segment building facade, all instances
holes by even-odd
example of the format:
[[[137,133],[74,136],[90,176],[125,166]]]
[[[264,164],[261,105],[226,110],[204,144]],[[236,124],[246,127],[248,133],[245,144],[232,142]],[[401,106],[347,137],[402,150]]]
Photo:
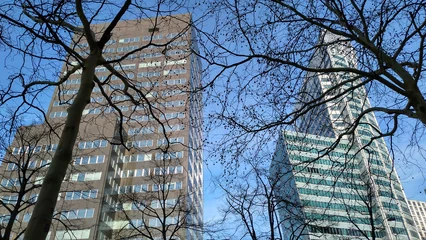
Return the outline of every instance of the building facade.
[[[373,112],[363,111],[371,107],[366,92],[360,79],[350,72],[321,74],[308,73],[300,90],[300,102],[296,107],[296,111],[303,112],[293,131],[284,131],[280,137],[271,166],[271,176],[279,181],[281,186],[276,192],[279,205],[279,214],[285,239],[420,239],[408,208],[406,199],[385,142],[379,135],[379,126]],[[310,67],[321,68],[357,67],[355,53],[349,42],[335,35],[327,33],[322,35],[321,40],[324,46],[315,53],[310,63]]]
[[[202,95],[195,90],[201,85],[200,61],[193,52],[197,50],[196,33],[190,26],[191,18],[189,14],[119,22],[102,54],[106,61],[111,61],[110,68],[104,65],[96,68],[96,79],[90,102],[84,111],[74,154],[74,158],[57,203],[56,216],[60,221],[53,222],[48,239],[202,239],[201,232],[197,231],[202,224],[203,214],[202,115]],[[57,145],[55,136],[45,135],[38,141],[25,143],[16,137],[5,160],[0,170],[9,179],[19,180],[22,170],[34,173],[28,178],[33,186],[40,182]],[[55,90],[47,114],[47,122],[59,130],[67,115],[67,110],[79,89],[81,71],[77,70],[59,87]],[[31,217],[31,206],[19,213],[15,231],[17,235]],[[2,183],[2,199],[14,198],[12,193],[8,194],[6,189],[19,190],[19,184],[5,179]],[[75,35],[73,49],[82,56],[87,55],[88,44]],[[71,60],[63,65],[62,74],[69,72],[79,62]],[[35,201],[37,197],[37,188],[24,194],[24,199]],[[31,126],[25,131],[38,132],[48,126]],[[107,24],[93,25],[94,30],[101,32]],[[12,159],[30,159],[29,167],[24,167],[25,160],[19,160],[15,165]],[[3,213],[2,223],[7,222],[7,211]],[[131,87],[125,88],[123,77]],[[17,201],[7,201],[11,205]]]
[[[417,228],[422,240],[426,240],[426,202],[419,201],[415,200],[408,200],[408,203],[410,211],[417,227]]]

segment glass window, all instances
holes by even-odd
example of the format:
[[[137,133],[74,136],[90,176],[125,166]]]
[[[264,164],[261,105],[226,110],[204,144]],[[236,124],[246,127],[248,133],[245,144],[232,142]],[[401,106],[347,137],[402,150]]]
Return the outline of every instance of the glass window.
[[[94,214],[94,209],[93,208],[91,209],[87,209],[86,216],[86,218],[92,218]]]
[[[81,182],[85,180],[85,174],[83,173],[79,173],[77,179],[77,181]]]
[[[89,162],[91,164],[95,164],[97,161],[97,156],[91,156]]]
[[[65,215],[69,218],[67,219],[76,219],[77,217],[76,213],[74,210],[69,212]]]
[[[86,213],[86,209],[81,209],[77,210],[77,218],[85,218]]]
[[[97,191],[97,189],[95,190],[91,190],[90,192],[90,196],[88,197],[93,198],[97,198],[98,189]]]
[[[66,192],[65,200],[71,200],[73,196],[73,192]]]

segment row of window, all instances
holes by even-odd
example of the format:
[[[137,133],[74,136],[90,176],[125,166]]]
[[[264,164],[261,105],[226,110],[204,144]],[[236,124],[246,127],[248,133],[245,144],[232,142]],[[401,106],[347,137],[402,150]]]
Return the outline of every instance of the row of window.
[[[148,184],[138,184],[138,185],[118,186],[115,187],[115,189],[118,193],[118,194],[139,193],[147,192],[150,190]],[[182,182],[169,182],[171,183],[161,184],[153,184],[151,190],[154,191],[164,190],[167,191],[179,190],[182,189]]]
[[[64,105],[69,105],[73,103],[74,99],[68,99],[70,100],[62,101],[54,101],[53,104],[54,107]],[[103,97],[91,97],[90,102],[93,103],[102,103],[104,99]]]
[[[134,177],[138,177],[149,176],[150,172],[150,169],[148,168],[144,169],[138,169],[124,170],[120,170],[118,171],[118,175],[122,178]]]
[[[133,162],[137,162],[148,161],[152,160],[152,154],[135,154],[137,155],[132,155],[122,156],[120,159],[120,161],[124,163]]]
[[[84,110],[83,115],[92,114],[99,114],[103,112],[106,113],[111,113],[115,111],[115,108],[111,107],[92,108]],[[163,97],[167,97],[177,95],[185,94],[185,92],[181,90],[176,89],[174,90],[170,90],[162,91],[161,93]],[[164,103],[166,107],[184,106],[185,102],[184,100],[175,100],[177,101],[166,102]],[[122,111],[129,111],[130,107],[133,110],[145,110],[147,106],[135,106],[131,107],[127,106],[116,106]],[[56,112],[51,112],[50,115],[51,118],[56,118],[65,117],[69,114],[65,111],[60,111]],[[122,95],[115,95],[112,100],[116,102],[128,100],[130,97]],[[148,98],[155,97],[159,96],[157,92],[151,91],[145,95]],[[133,96],[138,100],[140,96]],[[69,102],[65,103],[60,103],[60,105],[65,104],[69,104]],[[151,104],[154,106],[157,104]],[[124,84],[123,87],[124,89]]]
[[[9,171],[20,169],[19,168],[23,168],[25,163],[22,164],[21,167],[19,167],[18,163],[12,162],[13,163],[8,163],[6,170],[10,170]],[[27,169],[33,169],[37,168],[37,161],[29,161],[27,167]],[[51,160],[41,160],[39,166],[41,168],[47,165],[50,161]]]
[[[367,231],[361,232],[360,230],[356,229],[335,228],[333,227],[313,226],[312,226],[309,226],[310,232],[313,233],[333,234],[339,235],[352,236],[364,236],[364,234],[368,236],[370,238],[372,234],[371,231]],[[384,237],[384,234],[381,232],[376,232],[375,235],[380,238]]]
[[[327,221],[340,222],[344,222],[356,224],[366,224],[366,225],[370,224],[370,220],[367,216],[367,218],[363,218],[350,216],[345,216],[333,215],[314,213],[306,212],[305,215],[308,219],[316,221]]]
[[[347,171],[343,172],[330,169],[326,169],[310,167],[303,166],[299,165],[296,165],[292,167],[295,170],[299,173],[316,173],[322,176],[329,176],[343,178],[356,179],[360,179],[360,174],[351,172],[352,171]]]
[[[328,156],[332,156],[334,157],[350,159],[354,157],[354,155],[353,154],[349,154],[345,152],[329,151],[327,153],[327,150],[322,151],[322,149],[317,149],[313,147],[302,146],[287,144],[286,146],[287,150],[295,150],[301,152],[318,153],[316,154],[322,155],[324,154]]]
[[[98,148],[102,148],[107,147],[108,143],[108,141],[106,140],[97,140],[93,141],[87,141],[79,142],[78,145],[78,149],[87,149]]]
[[[155,160],[167,160],[181,158],[183,157],[183,151],[181,151],[179,152],[160,153],[156,153],[155,158]]]
[[[153,146],[153,140],[140,140],[138,141],[130,141],[126,142],[126,147],[130,148],[133,147],[149,147]]]
[[[149,185],[147,184],[140,184],[138,185],[120,186],[116,186],[115,189],[116,190],[118,194],[136,193],[139,193],[148,192]]]
[[[335,180],[319,179],[308,177],[295,176],[295,178],[296,182],[300,182],[310,184],[314,184],[327,186],[345,188],[362,190],[366,190],[368,188],[367,187],[361,184],[353,183],[354,182],[349,183],[347,182],[343,182]]]
[[[74,165],[78,165],[93,164],[104,163],[105,157],[105,155],[98,155],[94,156],[88,156],[76,157],[74,160]]]
[[[4,196],[0,197],[0,202],[1,200],[2,204],[16,204],[18,199],[18,195],[14,195],[16,196]]]
[[[299,155],[289,155],[290,160],[292,161],[296,161],[308,163],[322,164],[324,165],[335,166],[339,167],[339,166],[350,169],[358,169],[358,166],[352,163],[343,163],[326,159],[321,159],[310,157],[303,156]]]
[[[67,111],[59,111],[57,112],[51,112],[49,116],[51,117],[49,118],[56,118],[67,117],[68,114]]]
[[[79,209],[63,212],[62,211],[60,219],[69,219],[69,220],[73,219],[77,219],[92,218],[94,214],[94,208],[89,208],[91,209]]]
[[[51,144],[47,145],[30,146],[18,147],[13,148],[12,153],[13,155],[27,153],[35,153],[45,151],[45,152],[50,151],[56,151],[58,144]]]
[[[158,168],[154,168],[154,175],[161,175],[174,174],[178,174],[183,173],[183,166],[168,166],[170,167]]]
[[[20,182],[18,178],[11,178],[7,179],[3,178],[1,182],[1,186],[6,187],[11,187],[20,186]]]
[[[298,188],[300,194],[303,194],[316,196],[320,196],[332,198],[337,198],[353,200],[359,200],[364,201],[366,198],[367,197],[363,198],[361,196],[357,194],[343,193],[335,191],[328,191],[316,189],[304,188]]]
[[[99,189],[91,189],[93,190],[76,191],[66,192],[65,195],[65,200],[72,200],[89,199],[93,199],[97,198],[98,190]]]
[[[88,239],[90,236],[90,229],[86,229],[84,230],[74,230],[60,231],[56,231],[56,234],[55,239],[67,240],[82,239]],[[49,239],[49,238],[50,237],[46,238]]]
[[[154,132],[154,127],[141,127],[139,128],[130,128],[128,131],[128,135],[136,135],[149,134],[153,134]]]
[[[303,206],[307,207],[311,207],[322,208],[332,210],[342,210],[352,212],[354,211],[364,213],[368,213],[368,208],[364,205],[353,205],[337,203],[323,202],[311,200],[306,200],[302,199],[302,202]]]
[[[81,173],[71,174],[70,179],[70,181],[84,182],[85,181],[93,181],[100,180],[101,178],[102,172],[87,172],[85,173]]]

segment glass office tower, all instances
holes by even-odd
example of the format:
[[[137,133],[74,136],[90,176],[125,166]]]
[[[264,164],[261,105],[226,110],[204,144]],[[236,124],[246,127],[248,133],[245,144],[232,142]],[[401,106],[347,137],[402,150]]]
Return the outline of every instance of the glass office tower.
[[[385,142],[379,135],[379,127],[373,112],[362,114],[364,110],[371,107],[364,87],[358,85],[363,83],[354,74],[347,72],[325,74],[308,73],[300,90],[300,103],[296,107],[296,111],[307,111],[296,124],[295,131],[285,131],[281,134],[271,166],[271,177],[279,179],[281,187],[276,191],[280,218],[285,239],[420,239],[408,208],[406,199]],[[356,67],[356,56],[350,42],[326,32],[320,37],[325,46],[317,50],[309,65],[314,68],[335,68]],[[355,128],[353,122],[359,122]]]

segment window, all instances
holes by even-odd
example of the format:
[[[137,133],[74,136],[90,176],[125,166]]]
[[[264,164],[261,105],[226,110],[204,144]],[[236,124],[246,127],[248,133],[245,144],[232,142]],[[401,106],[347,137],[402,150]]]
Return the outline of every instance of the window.
[[[182,158],[183,156],[183,152],[172,152],[168,153],[156,153],[155,160],[167,160],[171,159]]]
[[[174,38],[178,36],[180,34],[178,33],[169,33],[166,37],[170,39],[170,38]]]
[[[172,50],[166,51],[166,56],[172,56],[176,55],[185,54],[185,51],[180,49],[176,49],[178,50]]]
[[[123,156],[121,159],[121,161],[125,163],[128,162],[136,162],[147,161],[152,160],[152,155],[150,154],[136,154],[138,155]]]
[[[95,73],[102,72],[107,72],[107,68],[103,67],[98,67],[96,68],[95,69]]]
[[[162,226],[162,224],[160,220],[161,219],[156,218],[153,218],[149,219],[149,226],[152,227],[158,227]],[[165,223],[166,225],[170,225],[175,224],[178,222],[178,217],[174,216],[175,217],[167,217]]]
[[[1,201],[5,204],[16,204],[18,199],[18,196],[2,196],[4,197],[0,197]]]
[[[138,42],[140,41],[140,37],[133,37],[131,38],[127,38],[121,39],[120,38],[119,43],[127,43],[134,42]]]
[[[134,69],[136,68],[136,64],[127,64],[125,65],[120,65],[114,66],[114,69],[117,70],[129,70]]]
[[[134,46],[130,46],[120,47],[117,48],[117,53],[122,52],[127,52],[135,50],[140,46],[134,45]]]
[[[138,141],[134,141],[128,142],[126,144],[127,147],[149,147],[153,146],[153,140],[142,140]]]
[[[137,87],[149,88],[153,87],[158,86],[158,82],[156,81],[152,81],[154,82],[148,81],[150,82],[138,82],[134,85]]]
[[[182,182],[170,182],[172,183],[160,184],[153,184],[153,189],[151,190],[156,191],[163,190],[167,191],[176,190],[182,189]]]
[[[62,111],[58,112],[51,112],[50,115],[51,118],[56,118],[65,117],[69,114],[65,111]]]
[[[164,97],[172,96],[177,95],[185,94],[185,92],[181,90],[175,89],[174,90],[170,90],[162,91],[161,95]]]
[[[40,163],[40,167],[44,167],[50,165],[51,160],[41,160]]]
[[[12,170],[17,170],[18,169],[18,165],[15,163],[8,163],[7,168],[7,170],[11,171]]]
[[[168,120],[176,118],[185,118],[185,113],[183,112],[174,112],[172,113],[166,113],[160,116],[161,121],[162,120],[164,119]]]
[[[161,75],[161,73],[159,72],[141,72],[137,73],[137,78],[148,77],[157,77]]]
[[[105,53],[114,53],[115,52],[115,48],[105,48],[105,50],[104,48],[102,52]]]
[[[162,54],[157,52],[158,53],[142,53],[140,56],[140,58],[144,59],[147,58],[153,58],[162,56]]]
[[[95,156],[84,156],[75,158],[74,165],[78,165],[91,164],[103,163],[105,158],[105,155],[97,155]]]
[[[178,137],[174,138],[168,138],[169,143],[171,144],[180,143],[184,143],[184,138],[182,137]],[[167,143],[167,139],[163,138],[164,139],[158,139],[157,142],[157,146],[159,146],[166,145]]]
[[[77,219],[88,218],[92,218],[95,210],[94,208],[91,208],[87,209],[79,209],[63,212],[61,214],[61,219]]]
[[[173,125],[168,125],[164,126],[164,130],[167,132],[171,132],[176,131],[184,130],[185,128],[184,124],[177,124]],[[163,128],[161,127],[159,127],[158,130],[159,133],[162,133],[163,132]]]
[[[102,103],[104,99],[102,98],[104,97],[91,97],[91,98],[90,102],[93,103]]]
[[[187,60],[185,59],[180,59],[182,60],[173,61],[169,60],[171,61],[165,61],[164,64],[166,66],[172,65],[185,64],[187,63]]]
[[[29,221],[31,217],[32,213],[25,213],[23,219],[24,222],[29,222]]]
[[[93,199],[97,198],[98,190],[99,189],[91,189],[93,190],[77,191],[65,192],[65,200],[72,200],[89,199]]]
[[[163,35],[162,34],[160,34],[158,35],[143,36],[142,39],[144,41],[149,41],[150,39],[155,40],[159,40],[163,38]],[[150,30],[150,33],[151,32],[158,31],[158,28],[152,28]],[[152,29],[152,31],[151,30]]]
[[[96,141],[79,142],[78,144],[78,148],[81,149],[101,148],[103,148],[107,146],[108,142],[105,140],[94,140]]]
[[[188,71],[185,69],[173,69],[171,70],[164,70],[163,72],[164,76],[171,75],[177,75],[184,74]]]
[[[17,178],[13,178],[9,179],[2,179],[1,184],[1,186],[5,187],[9,187],[18,186],[20,185],[19,179]]]
[[[73,181],[83,182],[84,181],[93,181],[100,180],[101,178],[102,173],[100,172],[93,172],[91,173],[79,173],[73,174],[70,176],[70,180]]]
[[[147,192],[148,190],[148,184],[142,184],[140,185],[136,185],[122,186],[118,187],[118,192],[119,194],[132,193],[138,193]]]
[[[139,228],[143,226],[144,226],[143,220],[141,219],[131,219],[130,221],[130,225],[129,227],[135,228]]]
[[[150,134],[154,133],[154,127],[142,127],[140,128],[131,128],[128,130],[128,134],[131,135],[139,135]]]
[[[158,61],[154,62],[149,62],[141,63],[139,64],[139,68],[154,67],[161,66],[161,61]]]
[[[185,106],[185,100],[176,100],[174,101],[170,101],[162,103],[160,103],[161,106],[166,107],[172,107]]]
[[[82,239],[89,239],[90,233],[90,229],[85,229],[87,230],[78,230],[60,231],[56,231],[56,237],[55,239],[67,240]]]
[[[186,83],[186,79],[184,78],[180,79],[178,79],[164,80],[163,83],[164,86],[173,85],[181,85]]]
[[[154,168],[154,175],[158,175],[173,174],[183,173],[183,166],[168,166],[170,167],[160,168]]]
[[[69,105],[73,103],[74,99],[69,99],[71,100],[63,101],[54,101],[53,104],[54,107],[59,106],[65,105]]]

